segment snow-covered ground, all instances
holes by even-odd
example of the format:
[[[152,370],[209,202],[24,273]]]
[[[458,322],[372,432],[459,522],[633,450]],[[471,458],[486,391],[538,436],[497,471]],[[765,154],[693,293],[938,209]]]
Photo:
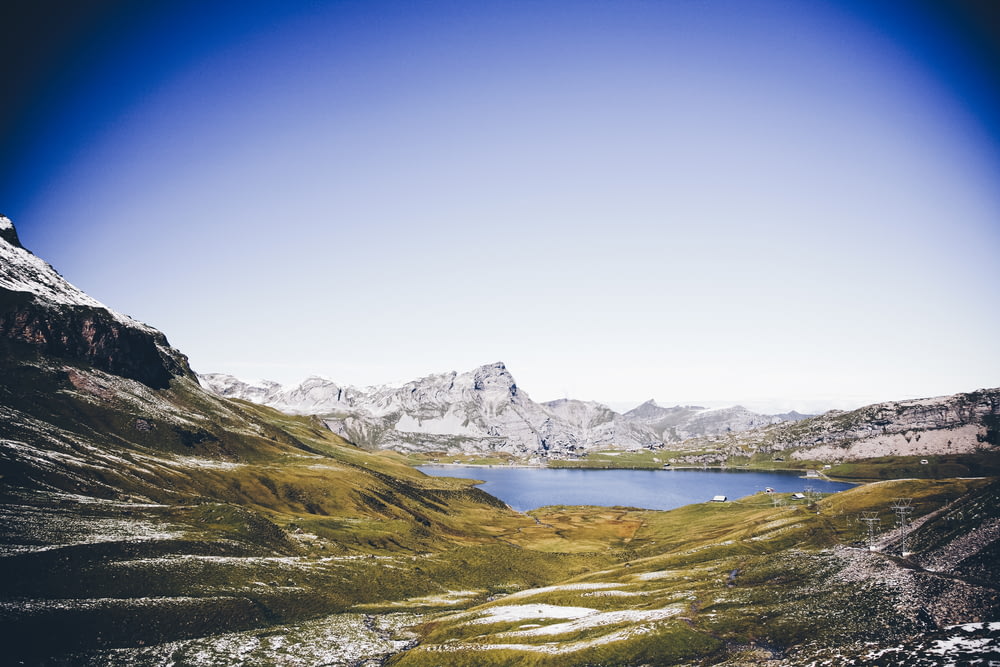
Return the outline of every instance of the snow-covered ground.
[[[64,278],[50,265],[24,248],[17,247],[0,237],[0,287],[13,291],[33,294],[41,300],[55,305],[84,306],[106,310],[118,321],[128,326],[152,331],[147,326],[112,310],[70,283]],[[13,230],[13,225],[8,218],[0,215],[0,231]]]
[[[173,642],[148,647],[116,649],[77,656],[74,663],[86,667],[135,667],[149,665],[184,665],[190,667],[215,667],[219,665],[270,665],[274,667],[352,667],[364,665],[381,665],[387,657],[413,645],[415,636],[405,630],[419,621],[420,617],[413,614],[397,613],[375,616],[356,614],[338,614],[302,623]]]

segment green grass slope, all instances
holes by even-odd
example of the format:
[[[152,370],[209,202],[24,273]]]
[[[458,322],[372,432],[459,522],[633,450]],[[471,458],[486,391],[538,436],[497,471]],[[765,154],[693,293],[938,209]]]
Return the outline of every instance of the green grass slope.
[[[858,521],[864,512],[892,516],[890,507],[899,497],[911,498],[914,517],[930,517],[921,529],[911,527],[912,543],[922,545],[921,532],[962,513],[964,526],[926,548],[954,554],[957,543],[991,524],[985,512],[999,485],[984,480],[902,480],[861,487],[806,504],[775,505],[772,499],[760,495],[725,504],[694,505],[663,513],[621,509],[607,528],[620,541],[624,562],[566,580],[558,585],[520,592],[434,620],[421,628],[423,642],[390,662],[399,666],[448,665],[583,665],[806,664],[820,656],[892,643],[954,623],[994,619],[1000,610],[994,570],[977,570],[978,578],[964,576],[962,568],[991,561],[996,541],[984,540],[978,547],[958,543],[966,551],[954,567],[934,569],[922,567],[919,558],[902,559],[891,547],[902,536],[902,530],[881,537],[879,552],[856,546],[867,528]],[[562,533],[594,540],[600,529],[583,508],[551,508],[532,513],[541,522],[559,526]],[[934,518],[946,506],[945,518]]]
[[[393,665],[803,665],[824,660],[860,660],[875,647],[889,648],[954,623],[988,622],[998,615],[999,484],[982,479],[884,481],[805,501],[756,495],[733,502],[692,505],[668,513],[620,508],[552,507],[518,515],[465,480],[426,477],[395,454],[366,452],[338,438],[320,422],[210,395],[184,376],[161,390],[77,364],[7,356],[0,364],[0,625],[7,658],[26,664],[296,664],[303,659],[340,665],[389,660]],[[895,529],[892,505],[908,498],[910,525]],[[869,551],[864,517],[874,517],[882,530]]]
[[[345,442],[315,420],[288,416],[259,406],[222,400],[207,393],[186,377],[175,378],[167,389],[154,390],[138,382],[69,363],[7,357],[0,361],[0,557],[0,626],[7,655],[30,662],[75,652],[142,645],[294,622],[340,612],[438,608],[442,605],[471,604],[498,591],[541,585],[605,562],[601,558],[528,552],[502,538],[534,523],[463,480],[428,477],[404,464],[399,456],[369,454]]]

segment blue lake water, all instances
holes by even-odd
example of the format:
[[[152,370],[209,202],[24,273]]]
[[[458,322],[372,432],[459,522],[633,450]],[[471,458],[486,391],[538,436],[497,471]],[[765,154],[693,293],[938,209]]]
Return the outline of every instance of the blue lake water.
[[[725,495],[731,500],[762,491],[768,486],[781,493],[803,492],[808,488],[825,494],[852,488],[853,484],[802,477],[800,472],[771,471],[671,470],[629,470],[455,466],[427,466],[418,467],[428,475],[469,478],[486,481],[479,488],[501,499],[517,511],[524,511],[548,505],[577,505],[624,506],[664,510],[711,500],[714,495]]]

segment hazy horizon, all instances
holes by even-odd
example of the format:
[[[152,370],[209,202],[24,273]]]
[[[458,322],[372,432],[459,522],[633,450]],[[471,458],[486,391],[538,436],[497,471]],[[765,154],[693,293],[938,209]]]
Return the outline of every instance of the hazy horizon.
[[[589,401],[601,403],[622,414],[650,400],[662,407],[693,406],[708,408],[720,408],[740,405],[752,411],[768,414],[782,414],[794,411],[803,414],[819,414],[832,410],[851,410],[875,403],[937,397],[939,395],[877,396],[873,395],[837,396],[816,395],[800,397],[727,397],[717,395],[709,398],[685,397],[681,396],[664,398],[652,396],[627,400],[605,400],[600,397],[562,396],[536,396],[530,386],[523,385],[518,378],[518,372],[505,364],[522,393],[526,393],[537,403],[546,403],[562,399]],[[494,362],[488,362],[472,368],[431,371],[409,378],[394,378],[377,382],[346,382],[341,379],[322,374],[309,374],[286,381],[280,381],[270,377],[252,377],[235,373],[225,373],[250,384],[276,382],[286,388],[292,388],[313,377],[318,377],[342,386],[348,385],[360,388],[385,386],[390,387],[400,387],[412,381],[451,372],[464,373]],[[982,386],[953,393],[964,393],[993,387]],[[204,371],[205,375],[222,371]]]

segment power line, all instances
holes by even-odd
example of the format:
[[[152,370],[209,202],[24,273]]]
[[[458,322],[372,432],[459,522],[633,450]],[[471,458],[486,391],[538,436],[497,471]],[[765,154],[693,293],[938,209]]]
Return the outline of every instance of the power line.
[[[902,538],[900,547],[901,553],[904,557],[910,553],[909,548],[909,531],[906,530],[910,523],[910,516],[914,509],[912,505],[912,498],[896,498],[891,506],[896,515],[896,527],[900,529],[902,533]]]
[[[880,531],[881,518],[879,517],[878,512],[863,512],[859,520],[867,525],[867,542],[869,550],[875,551],[875,544],[876,538]]]

